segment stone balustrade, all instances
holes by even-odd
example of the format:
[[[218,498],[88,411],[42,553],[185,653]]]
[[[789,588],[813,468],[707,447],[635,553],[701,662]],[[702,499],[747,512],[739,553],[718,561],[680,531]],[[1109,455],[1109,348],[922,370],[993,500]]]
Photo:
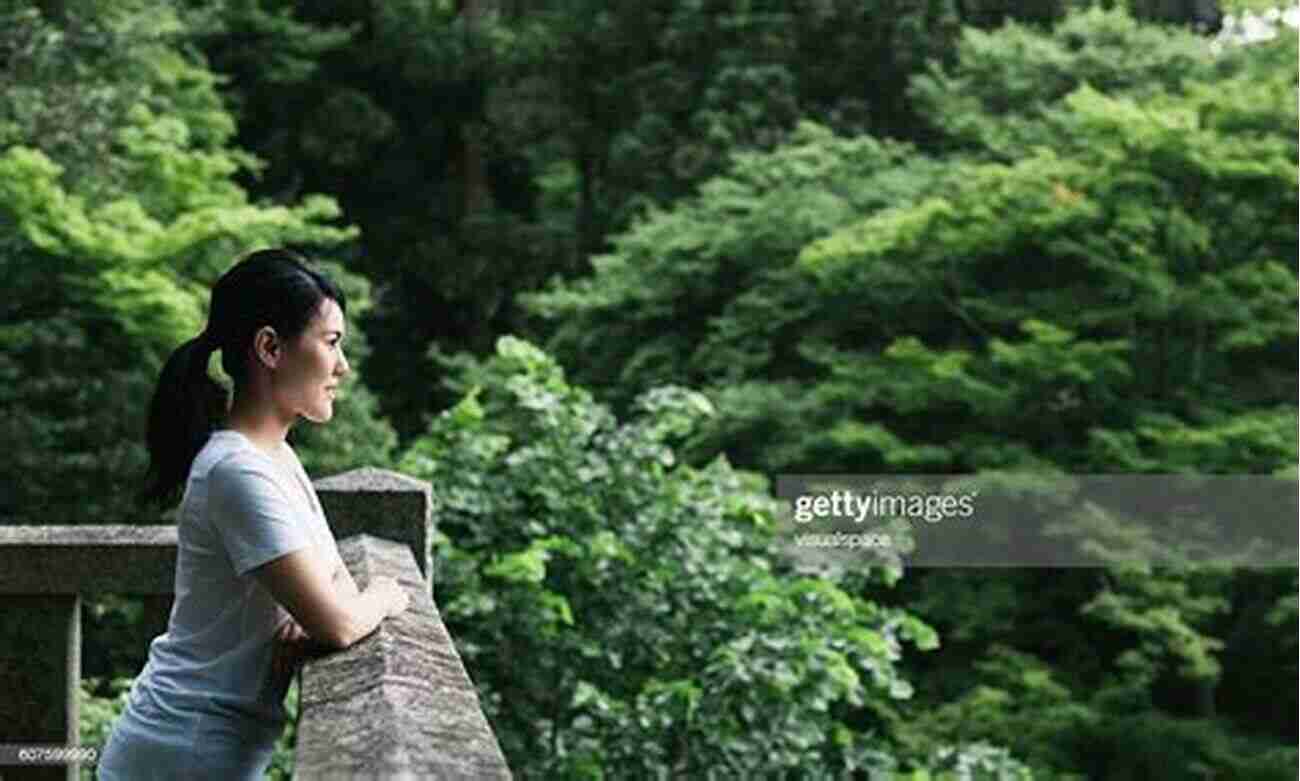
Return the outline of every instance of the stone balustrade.
[[[511,778],[507,765],[433,599],[429,543],[431,498],[428,483],[383,470],[361,469],[314,482],[346,565],[361,589],[380,574],[392,577],[408,589],[411,607],[350,648],[305,662],[301,669],[295,777],[303,779],[366,778]],[[0,614],[22,616],[23,647],[0,647],[0,743],[78,746],[82,595],[108,592],[142,597],[163,628],[170,609],[176,559],[177,531],[175,525],[50,526],[0,526]],[[0,766],[3,781],[78,778],[78,764],[62,766]]]

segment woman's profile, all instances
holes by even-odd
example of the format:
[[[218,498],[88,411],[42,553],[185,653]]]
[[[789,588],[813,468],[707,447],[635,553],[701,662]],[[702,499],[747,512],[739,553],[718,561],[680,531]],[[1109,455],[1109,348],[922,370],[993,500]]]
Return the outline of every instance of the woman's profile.
[[[174,600],[166,632],[151,641],[147,663],[131,687],[127,708],[115,722],[98,764],[98,779],[261,779],[288,718],[283,703],[296,663],[308,653],[349,647],[408,606],[406,594],[392,578],[379,578],[361,593],[343,564],[311,482],[285,436],[300,417],[322,424],[332,419],[335,389],[350,370],[344,354],[346,299],[341,289],[302,257],[285,249],[252,252],[232,267],[214,284],[205,331],[176,349],[165,363],[150,406],[147,433],[150,467],[140,499],[166,508],[180,502]],[[212,352],[221,351],[222,368],[233,380],[233,397],[206,372]]]

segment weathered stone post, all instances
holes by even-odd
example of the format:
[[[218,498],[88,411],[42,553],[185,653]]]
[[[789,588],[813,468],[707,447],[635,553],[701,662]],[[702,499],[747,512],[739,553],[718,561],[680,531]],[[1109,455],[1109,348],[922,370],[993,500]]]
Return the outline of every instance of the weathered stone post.
[[[432,583],[431,560],[429,546],[432,503],[432,492],[429,483],[395,472],[373,468],[361,468],[337,475],[312,481],[337,541],[362,533],[404,543],[410,547],[419,571],[428,583]]]
[[[77,694],[80,677],[80,597],[51,595],[47,596],[0,596],[0,613],[7,629],[21,621],[22,647],[0,648],[0,700],[6,703],[0,707],[0,744],[32,744],[77,745],[79,712]],[[70,768],[60,765],[0,767],[0,776],[9,781],[50,781],[76,778]]]

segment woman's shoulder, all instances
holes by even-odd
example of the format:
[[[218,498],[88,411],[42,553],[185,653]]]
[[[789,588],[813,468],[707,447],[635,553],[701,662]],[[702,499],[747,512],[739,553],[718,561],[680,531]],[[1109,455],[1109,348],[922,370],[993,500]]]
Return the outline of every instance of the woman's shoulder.
[[[233,438],[214,437],[196,459],[196,469],[200,469],[211,484],[227,484],[244,481],[253,478],[268,478],[277,483],[281,481],[282,475],[271,456],[246,443],[237,441]]]

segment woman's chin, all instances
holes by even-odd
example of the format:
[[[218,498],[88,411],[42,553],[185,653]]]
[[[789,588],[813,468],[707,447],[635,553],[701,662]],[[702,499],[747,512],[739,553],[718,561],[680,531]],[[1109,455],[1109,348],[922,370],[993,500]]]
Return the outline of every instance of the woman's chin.
[[[332,419],[334,412],[332,404],[328,404],[323,407],[302,413],[304,417],[315,423],[325,423]]]

